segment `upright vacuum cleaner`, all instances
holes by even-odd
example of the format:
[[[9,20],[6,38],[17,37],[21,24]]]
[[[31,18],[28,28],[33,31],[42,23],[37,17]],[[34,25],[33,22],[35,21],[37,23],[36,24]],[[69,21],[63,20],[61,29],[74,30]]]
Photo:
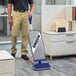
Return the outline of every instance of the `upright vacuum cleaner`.
[[[32,17],[29,18],[29,22],[31,29],[30,27],[31,30],[29,32],[29,42],[31,49],[32,54],[34,61],[33,65],[33,69],[37,71],[38,70],[50,69],[50,65],[49,64],[46,60],[45,54],[45,50],[42,38],[40,32],[38,31],[33,30],[32,25]]]

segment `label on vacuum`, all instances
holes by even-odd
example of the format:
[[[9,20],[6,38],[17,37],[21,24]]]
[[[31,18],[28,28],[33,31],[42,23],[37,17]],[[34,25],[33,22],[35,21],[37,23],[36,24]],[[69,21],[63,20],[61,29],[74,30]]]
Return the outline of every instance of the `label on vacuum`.
[[[39,33],[36,38],[33,44],[32,49],[33,53],[34,53],[39,44],[39,43],[41,39],[40,33]]]

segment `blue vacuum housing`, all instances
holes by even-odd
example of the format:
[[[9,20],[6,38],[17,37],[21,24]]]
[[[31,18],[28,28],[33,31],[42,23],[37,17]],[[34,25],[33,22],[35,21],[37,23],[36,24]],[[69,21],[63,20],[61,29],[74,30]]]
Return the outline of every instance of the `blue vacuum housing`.
[[[49,63],[45,63],[47,62],[43,63],[40,61],[37,63],[33,64],[33,69],[36,71],[41,70],[45,70],[50,69],[50,67]]]
[[[29,24],[32,24],[32,16],[28,18],[29,22]]]

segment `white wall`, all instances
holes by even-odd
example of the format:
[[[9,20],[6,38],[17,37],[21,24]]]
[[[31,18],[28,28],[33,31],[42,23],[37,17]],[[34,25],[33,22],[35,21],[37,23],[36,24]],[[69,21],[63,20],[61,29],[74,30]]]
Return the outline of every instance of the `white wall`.
[[[35,6],[33,18],[33,23],[34,29],[39,30],[40,30],[41,26],[41,20],[40,22],[41,18],[41,4],[44,4],[42,5],[47,4],[51,4],[49,5],[54,4],[54,0],[35,0],[35,4],[36,2]],[[56,0],[56,4],[61,4],[59,5],[64,4],[71,4],[71,0]]]
[[[54,4],[55,3],[54,0],[46,0],[46,4]]]
[[[71,4],[74,5],[76,5],[76,0],[71,0]]]
[[[32,24],[33,28],[33,30],[36,30],[41,31],[41,15],[39,14],[33,14]]]
[[[66,4],[66,0],[56,0],[56,4]]]
[[[8,12],[7,11],[6,7],[0,6],[0,14],[4,12]]]
[[[42,8],[42,15],[41,20],[42,20],[41,24],[42,22],[41,27],[43,28],[41,28],[43,32],[50,31],[55,31],[55,21],[58,19],[66,19],[66,9],[65,5],[43,5]]]
[[[46,0],[46,4],[57,4],[62,5],[63,3],[63,5],[67,4],[71,4],[71,0]]]

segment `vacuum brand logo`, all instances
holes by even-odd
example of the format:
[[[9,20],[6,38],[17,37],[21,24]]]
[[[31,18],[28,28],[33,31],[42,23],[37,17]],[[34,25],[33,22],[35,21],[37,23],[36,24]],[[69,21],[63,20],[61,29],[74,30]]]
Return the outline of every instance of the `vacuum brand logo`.
[[[39,41],[40,36],[39,34],[36,38],[35,42],[34,43],[33,47],[34,49]]]

